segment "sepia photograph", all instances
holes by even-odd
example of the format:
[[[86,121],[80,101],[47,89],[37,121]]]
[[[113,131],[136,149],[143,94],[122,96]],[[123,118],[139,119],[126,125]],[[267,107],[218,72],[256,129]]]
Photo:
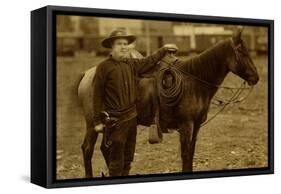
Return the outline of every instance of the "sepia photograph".
[[[56,180],[82,179],[112,177],[126,177],[142,175],[191,174],[199,172],[209,172],[269,168],[269,71],[269,32],[266,26],[187,21],[138,19],[79,15],[57,14],[55,19],[56,103],[55,164]]]

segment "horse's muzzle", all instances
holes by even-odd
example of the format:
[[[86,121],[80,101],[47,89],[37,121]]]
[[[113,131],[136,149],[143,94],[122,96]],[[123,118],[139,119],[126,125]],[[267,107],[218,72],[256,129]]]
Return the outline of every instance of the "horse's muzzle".
[[[248,78],[247,81],[248,85],[251,86],[256,85],[258,83],[259,79],[259,77],[257,76],[252,76]]]

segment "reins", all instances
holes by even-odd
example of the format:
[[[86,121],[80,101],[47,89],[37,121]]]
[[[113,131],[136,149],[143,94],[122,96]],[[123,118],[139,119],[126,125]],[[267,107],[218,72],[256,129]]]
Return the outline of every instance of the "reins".
[[[245,80],[241,85],[242,86],[235,91],[233,95],[228,101],[224,101],[214,98],[212,104],[217,106],[221,106],[221,109],[216,112],[213,116],[203,123],[202,122],[201,127],[205,126],[208,123],[212,120],[225,109],[228,105],[233,104],[239,103],[243,101],[249,96],[253,89],[253,87],[247,88],[245,88],[246,84]],[[239,99],[240,95],[243,93],[244,89],[249,89],[249,92],[243,97]],[[214,103],[217,102],[219,103]]]

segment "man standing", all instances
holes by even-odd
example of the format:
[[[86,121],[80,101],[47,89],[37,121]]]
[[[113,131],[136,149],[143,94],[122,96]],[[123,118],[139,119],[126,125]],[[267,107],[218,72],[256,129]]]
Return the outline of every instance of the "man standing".
[[[137,116],[136,105],[137,76],[145,72],[154,67],[157,63],[165,54],[169,49],[173,49],[175,45],[171,44],[167,45],[160,49],[154,54],[145,58],[139,59],[135,59],[129,58],[129,50],[128,45],[135,41],[136,36],[128,35],[124,29],[119,29],[112,32],[109,37],[102,41],[103,47],[111,49],[111,56],[97,66],[93,85],[94,93],[94,122],[96,131],[101,131],[104,126],[101,116],[101,111],[106,111],[110,116],[118,119],[117,123],[111,130],[111,132],[107,139],[110,143],[103,141],[101,148],[108,167],[110,176],[122,176],[129,175],[130,168],[134,157],[136,141]]]

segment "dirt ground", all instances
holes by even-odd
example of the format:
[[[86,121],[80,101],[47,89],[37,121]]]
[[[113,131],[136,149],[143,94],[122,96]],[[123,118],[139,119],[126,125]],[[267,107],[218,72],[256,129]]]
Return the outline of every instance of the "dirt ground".
[[[267,105],[268,99],[267,93],[268,89],[267,70],[268,66],[267,59],[264,55],[264,57],[255,57],[254,61],[258,69],[260,76],[260,81],[246,100],[239,104],[229,106],[213,120],[205,126],[201,128],[198,136],[193,165],[195,171],[206,171],[228,169],[255,168],[268,166],[268,109]],[[78,101],[76,94],[78,79],[80,73],[98,63],[104,58],[92,58],[80,56],[81,57],[58,58],[57,61],[57,162],[57,179],[64,179],[83,178],[84,174],[84,169],[81,148],[85,132],[85,122]],[[162,143],[153,145],[148,143],[148,127],[138,126],[137,142],[135,156],[130,175],[141,174],[157,174],[164,173],[181,172],[181,162],[180,155],[179,134],[175,131],[164,135]],[[94,176],[99,177],[103,171],[107,175],[107,170],[100,149],[101,136],[99,136],[96,146],[92,162],[94,170]],[[223,84],[230,86],[239,86],[242,80],[236,76],[229,74]],[[228,99],[232,94],[228,91],[219,90],[218,97]],[[220,109],[212,106],[209,113],[209,118]]]

